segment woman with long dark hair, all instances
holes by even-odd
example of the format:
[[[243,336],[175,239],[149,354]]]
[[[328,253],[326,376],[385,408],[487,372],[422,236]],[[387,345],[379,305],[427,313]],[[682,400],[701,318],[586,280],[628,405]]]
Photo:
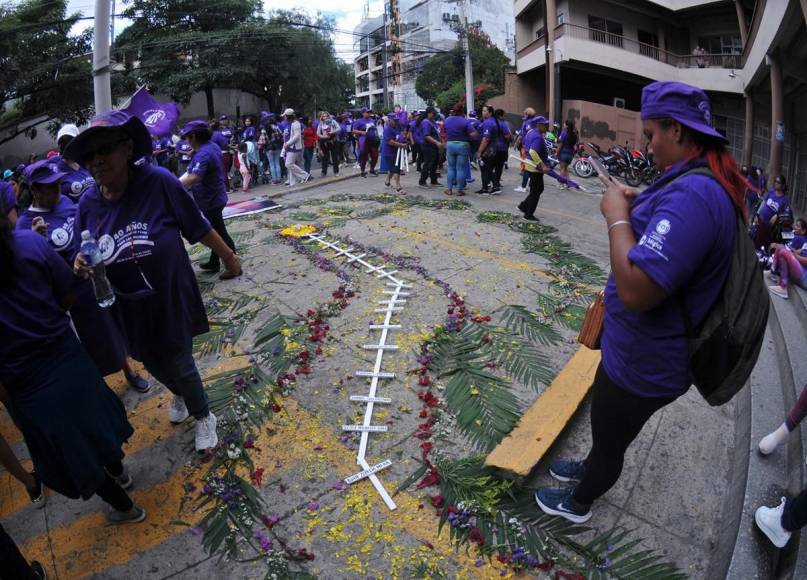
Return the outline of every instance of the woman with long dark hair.
[[[705,319],[723,289],[734,253],[737,215],[745,216],[745,183],[722,135],[711,127],[711,104],[705,93],[697,87],[675,82],[655,82],[643,88],[641,116],[645,133],[659,166],[666,169],[660,178],[642,193],[609,179],[601,204],[610,243],[611,273],[605,291],[606,312],[601,341],[602,359],[592,386],[591,419],[592,447],[585,461],[556,461],[550,465],[550,474],[559,481],[574,483],[574,487],[539,489],[535,495],[539,508],[548,514],[560,516],[579,524],[591,518],[591,504],[614,486],[622,471],[625,452],[653,414],[684,394],[690,388],[687,318],[696,329]]]
[[[132,484],[132,479],[124,469],[122,445],[133,433],[124,408],[117,396],[106,384],[95,365],[79,343],[71,328],[67,311],[73,300],[74,278],[70,268],[42,236],[28,229],[12,230],[7,218],[0,214],[0,386],[3,400],[10,404],[10,411],[22,433],[33,463],[37,480],[55,491],[72,499],[99,496],[112,508],[107,514],[107,520],[114,524],[141,522],[145,517],[145,511],[134,504],[124,490]]]
[[[569,166],[574,157],[574,151],[578,141],[578,135],[576,130],[574,121],[570,119],[565,122],[565,128],[560,134],[558,142],[559,174],[567,180],[569,176]],[[567,187],[561,183],[560,188]]]

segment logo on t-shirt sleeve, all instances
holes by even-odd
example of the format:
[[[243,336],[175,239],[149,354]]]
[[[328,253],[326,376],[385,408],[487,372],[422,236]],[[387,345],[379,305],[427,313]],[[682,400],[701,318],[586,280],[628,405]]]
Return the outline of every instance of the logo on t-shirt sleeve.
[[[671,223],[667,219],[663,219],[658,222],[655,229],[657,233],[661,235],[665,235],[669,233],[671,228]]]

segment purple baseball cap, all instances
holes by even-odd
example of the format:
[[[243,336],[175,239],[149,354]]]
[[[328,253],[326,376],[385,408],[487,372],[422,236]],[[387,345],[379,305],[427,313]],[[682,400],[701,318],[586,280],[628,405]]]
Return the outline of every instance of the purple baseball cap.
[[[202,120],[195,120],[189,122],[184,126],[180,132],[180,137],[185,138],[189,134],[198,131],[205,130],[209,130],[209,126],[207,122]]]
[[[532,121],[535,125],[542,124],[549,124],[549,120],[545,117],[541,115],[538,116],[531,119]]]
[[[360,111],[362,114],[370,112],[370,109],[366,107],[362,107]]]
[[[642,92],[641,119],[645,120],[649,119],[670,118],[697,132],[719,140],[724,143],[728,143],[727,139],[712,127],[711,104],[709,98],[703,90],[694,86],[678,82],[658,81],[645,86]]]
[[[222,120],[228,120],[228,116],[226,114],[222,114],[219,118],[220,122]]]
[[[40,184],[45,185],[57,182],[64,177],[65,173],[59,171],[56,165],[51,161],[46,159],[38,161],[26,167],[24,171],[24,177],[29,186],[35,184]]]
[[[477,118],[477,114],[475,110],[473,110],[468,113],[469,118],[470,117],[473,118]]]
[[[93,136],[101,132],[113,130],[122,130],[133,140],[133,159],[137,160],[152,153],[152,143],[150,134],[140,118],[125,111],[114,110],[97,115],[91,119],[89,126],[70,142],[63,153],[63,157],[85,166],[90,160],[95,151],[89,151],[87,146]]]

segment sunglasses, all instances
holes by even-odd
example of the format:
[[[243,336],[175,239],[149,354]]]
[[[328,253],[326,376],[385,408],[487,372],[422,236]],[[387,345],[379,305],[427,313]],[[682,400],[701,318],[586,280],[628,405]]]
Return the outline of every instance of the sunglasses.
[[[116,150],[119,146],[121,144],[129,140],[129,137],[122,137],[113,141],[109,141],[96,144],[94,147],[89,147],[86,153],[88,159],[92,159],[97,155],[105,156],[110,154]]]

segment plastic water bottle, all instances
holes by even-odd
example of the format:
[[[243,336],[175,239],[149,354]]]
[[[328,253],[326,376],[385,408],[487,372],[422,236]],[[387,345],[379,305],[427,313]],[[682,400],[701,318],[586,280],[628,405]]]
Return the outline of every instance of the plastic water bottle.
[[[89,265],[94,270],[91,278],[93,285],[97,302],[100,307],[105,308],[110,307],[115,301],[115,295],[111,284],[105,274],[105,266],[99,246],[89,231],[85,230],[81,233],[81,240],[80,252]]]

